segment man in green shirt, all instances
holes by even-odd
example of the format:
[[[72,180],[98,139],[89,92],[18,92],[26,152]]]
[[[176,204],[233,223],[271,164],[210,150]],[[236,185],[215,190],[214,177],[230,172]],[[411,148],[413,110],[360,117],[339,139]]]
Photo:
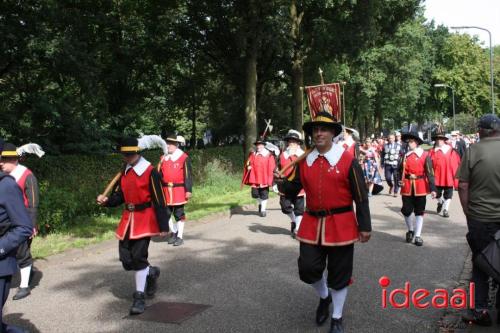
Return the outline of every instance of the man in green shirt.
[[[459,180],[459,194],[462,207],[467,219],[468,232],[466,237],[472,252],[473,260],[493,239],[493,235],[500,229],[500,120],[496,115],[489,114],[482,116],[479,122],[479,134],[482,141],[469,147],[463,157],[457,176]],[[475,308],[463,319],[481,326],[488,326],[492,325],[488,310],[489,276],[473,264],[472,280],[475,284]],[[497,294],[497,309],[500,308],[500,290]],[[496,321],[500,322],[500,315]]]

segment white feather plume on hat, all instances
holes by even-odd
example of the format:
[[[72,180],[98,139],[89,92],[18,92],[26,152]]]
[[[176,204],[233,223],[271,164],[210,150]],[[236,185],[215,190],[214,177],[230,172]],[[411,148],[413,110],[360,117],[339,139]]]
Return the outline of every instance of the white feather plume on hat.
[[[138,139],[138,145],[141,150],[148,149],[161,148],[165,155],[166,154],[168,153],[167,146],[166,142],[158,135],[144,135],[139,138]]]
[[[275,145],[269,142],[265,142],[265,148],[270,151],[274,153],[276,157],[280,155],[280,149]]]
[[[21,156],[25,154],[34,154],[41,158],[45,153],[41,147],[41,146],[35,143],[28,143],[17,148],[16,151],[19,156]]]

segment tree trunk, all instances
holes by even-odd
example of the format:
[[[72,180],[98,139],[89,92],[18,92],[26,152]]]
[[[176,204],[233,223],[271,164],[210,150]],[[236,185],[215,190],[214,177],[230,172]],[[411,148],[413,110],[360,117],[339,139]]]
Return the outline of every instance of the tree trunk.
[[[374,127],[376,134],[377,138],[380,133],[381,133],[383,125],[383,114],[381,106],[381,103],[378,97],[375,104],[375,108],[374,123]]]
[[[304,58],[302,54],[300,27],[304,12],[298,13],[296,2],[296,0],[292,0],[290,7],[291,31],[290,35],[293,42],[292,65],[292,73],[291,77],[292,81],[292,99],[293,103],[292,108],[292,120],[291,127],[300,131],[303,124],[303,93],[302,89],[303,85],[303,64]]]
[[[246,65],[245,90],[245,152],[248,153],[257,137],[256,97],[257,77],[257,41],[253,40],[247,54]]]
[[[192,100],[191,106],[192,110],[191,121],[192,121],[191,138],[191,149],[195,149],[197,148],[196,131],[196,94],[193,86],[192,91],[192,96],[191,100]]]

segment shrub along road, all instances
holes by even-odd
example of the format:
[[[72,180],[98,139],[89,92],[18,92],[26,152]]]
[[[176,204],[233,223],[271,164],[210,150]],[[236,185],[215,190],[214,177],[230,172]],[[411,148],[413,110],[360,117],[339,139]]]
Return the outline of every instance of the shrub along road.
[[[325,332],[327,327],[318,330],[313,321],[317,300],[312,288],[299,281],[296,264],[299,243],[289,237],[287,217],[281,213],[276,199],[272,199],[267,218],[260,218],[251,210],[239,209],[230,216],[213,217],[200,223],[187,224],[185,246],[174,248],[163,242],[151,242],[150,261],[162,269],[156,299],[148,301],[148,305],[161,301],[206,304],[212,307],[178,325],[126,319],[134,286],[133,273],[123,271],[117,257],[117,241],[111,241],[49,257],[35,264],[43,275],[30,297],[20,301],[8,300],[4,318],[6,322],[18,324],[37,332],[299,332]],[[429,199],[423,233],[424,247],[418,247],[404,242],[405,224],[399,212],[401,199],[379,194],[371,199],[371,209],[373,221],[373,236],[368,244],[356,244],[355,257],[354,284],[350,289],[344,313],[346,332],[434,332],[444,311],[436,309],[381,309],[381,289],[377,282],[384,274],[392,279],[390,290],[403,287],[405,281],[411,281],[412,289],[426,288],[432,291],[436,288],[454,288],[461,273],[468,250],[465,239],[466,225],[457,198],[452,202],[451,218],[445,219],[433,213],[437,203]]]

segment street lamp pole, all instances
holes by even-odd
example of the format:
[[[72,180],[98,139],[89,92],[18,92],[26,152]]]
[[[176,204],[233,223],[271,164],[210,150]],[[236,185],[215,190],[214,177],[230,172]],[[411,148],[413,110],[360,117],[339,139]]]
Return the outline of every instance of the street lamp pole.
[[[434,84],[434,87],[441,87],[448,88],[451,90],[452,94],[452,101],[453,119],[453,130],[455,131],[456,129],[455,104],[454,90],[451,86],[444,84],[440,83],[438,84]]]
[[[485,31],[489,34],[489,38],[490,60],[490,83],[491,97],[491,101],[492,113],[495,114],[495,106],[494,85],[494,79],[493,58],[493,52],[492,39],[492,35],[490,31],[488,29],[476,26],[457,26],[455,27],[451,27],[451,29],[477,29]]]

